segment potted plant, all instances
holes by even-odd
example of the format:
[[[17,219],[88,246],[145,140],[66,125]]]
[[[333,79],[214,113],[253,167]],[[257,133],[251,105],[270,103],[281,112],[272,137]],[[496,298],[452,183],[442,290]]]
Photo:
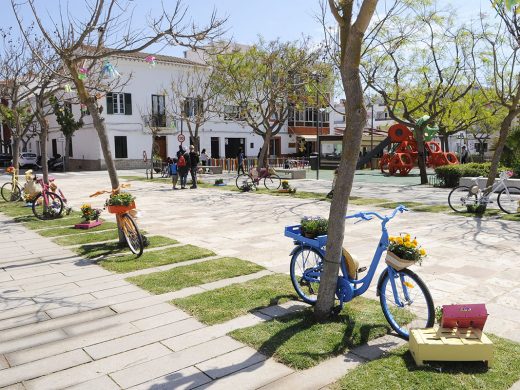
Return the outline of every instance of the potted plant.
[[[106,202],[106,206],[109,213],[116,214],[121,214],[133,209],[135,209],[135,197],[129,193],[125,192],[119,192],[121,193],[111,195]]]
[[[468,213],[473,213],[481,216],[482,215],[485,213],[486,209],[486,204],[468,204],[466,205]]]
[[[221,178],[217,179],[215,179],[215,181],[214,185],[217,186],[224,186],[225,184],[224,185],[224,180]]]
[[[306,217],[301,218],[301,231],[304,236],[308,238],[315,238],[318,236],[326,235],[328,230],[328,219],[320,217]]]
[[[87,229],[95,227],[101,225],[101,221],[99,221],[99,217],[102,211],[101,209],[94,208],[89,204],[83,204],[81,207],[81,215],[84,221],[84,222],[74,225],[75,228],[83,229]]]
[[[284,180],[281,182],[282,188],[278,190],[278,192],[283,193],[295,193],[296,191],[296,189],[291,187],[291,186],[287,180]]]
[[[399,236],[389,238],[390,243],[388,247],[385,262],[398,271],[408,267],[416,263],[421,264],[422,260],[426,255],[425,249],[421,248],[417,242],[415,237],[412,241],[410,234],[402,234]]]
[[[250,183],[244,182],[242,186],[240,187],[240,191],[243,192],[248,192],[252,190],[253,189],[253,185]]]

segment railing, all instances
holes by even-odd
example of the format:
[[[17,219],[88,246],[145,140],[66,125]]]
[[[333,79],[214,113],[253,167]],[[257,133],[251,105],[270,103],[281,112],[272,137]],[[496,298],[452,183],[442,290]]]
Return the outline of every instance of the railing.
[[[268,158],[268,162],[269,166],[276,168],[284,168],[288,162],[290,167],[291,168],[297,168],[304,169],[309,167],[309,160],[301,157],[275,157],[273,158]],[[209,160],[209,165],[214,166],[222,166],[224,171],[232,172],[233,171],[237,171],[238,167],[238,158],[225,158],[215,159],[213,158]],[[258,158],[247,158],[244,160],[245,170],[247,171],[252,168],[258,165]]]

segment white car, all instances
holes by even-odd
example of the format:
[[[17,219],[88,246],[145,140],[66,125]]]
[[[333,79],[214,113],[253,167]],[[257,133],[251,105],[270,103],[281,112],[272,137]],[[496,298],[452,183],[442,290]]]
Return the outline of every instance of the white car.
[[[37,155],[34,153],[29,153],[25,152],[20,154],[19,160],[19,164],[20,168],[28,167],[37,168],[39,167],[37,163]]]

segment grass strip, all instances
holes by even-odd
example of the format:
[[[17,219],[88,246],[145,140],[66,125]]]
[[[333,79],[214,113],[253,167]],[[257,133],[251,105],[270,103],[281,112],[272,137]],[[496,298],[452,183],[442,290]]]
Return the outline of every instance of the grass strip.
[[[424,205],[424,204],[420,206],[415,206],[411,208],[413,211],[422,212],[445,213],[448,213],[452,211],[450,207],[449,206],[441,205]]]
[[[183,298],[173,300],[172,303],[191,314],[206,324],[211,324],[221,323],[246,314],[249,312],[262,308],[283,303],[297,298],[289,276],[284,274],[270,275],[243,283],[235,284],[221,288]]]
[[[251,327],[239,329],[231,332],[230,336],[256,349],[261,353],[295,369],[300,370],[310,368],[331,357],[336,356],[354,347],[364,344],[373,339],[385,335],[391,330],[383,314],[378,301],[358,297],[348,303],[337,317],[325,323],[320,323],[315,320],[312,307],[289,316],[277,318]]]
[[[4,202],[0,204],[0,211],[8,216],[13,217],[28,216],[33,215],[31,207],[27,207],[25,203],[21,202]]]
[[[416,202],[408,202],[404,201],[406,202],[390,202],[384,203],[377,205],[380,207],[391,209],[395,209],[398,205],[403,205],[407,208],[411,209],[411,208],[424,206],[424,204]]]
[[[481,389],[507,390],[520,379],[520,344],[512,342],[496,336],[488,335],[495,345],[493,368],[488,369],[483,362],[430,362],[429,366],[417,367],[406,346],[392,351],[382,358],[366,363],[349,372],[331,387],[333,390],[346,389],[366,390],[377,389],[404,389],[427,390],[462,389],[470,390]]]
[[[14,218],[15,222],[21,222],[27,228],[36,230],[41,229],[46,229],[52,227],[65,227],[69,226],[82,222],[81,215],[79,212],[73,212],[68,215],[64,215],[60,218],[55,219],[51,220],[40,220],[36,218],[31,214],[30,216],[25,216]]]
[[[520,214],[506,214],[502,215],[501,219],[511,221],[520,221]]]
[[[98,263],[108,270],[119,273],[124,273],[147,268],[170,264],[207,257],[216,255],[210,250],[191,245],[185,245],[183,246],[175,247],[154,251],[144,252],[141,257],[137,258],[132,254],[110,257],[102,260]]]
[[[91,259],[103,256],[108,256],[128,252],[130,252],[129,248],[125,245],[120,246],[119,242],[107,242],[109,243],[88,244],[75,248],[72,250],[80,255],[80,256]],[[178,244],[178,241],[164,236],[151,236],[146,238],[148,238],[150,244],[145,248],[154,248],[169,245]]]
[[[146,290],[156,294],[161,294],[179,290],[185,288],[215,281],[254,273],[263,270],[264,268],[254,263],[236,258],[228,257],[175,268],[170,270],[128,278],[127,280]]]
[[[69,226],[65,227],[58,227],[46,229],[39,231],[38,230],[38,234],[44,237],[54,237],[76,235],[101,231],[117,228],[117,224],[113,222],[105,222],[100,225],[93,228],[87,229],[76,229],[73,225],[78,222],[72,222],[72,220],[69,220]]]
[[[96,232],[92,232],[61,237],[52,239],[54,242],[60,245],[67,246],[99,242],[118,239],[118,231],[115,229],[111,230],[108,230]]]

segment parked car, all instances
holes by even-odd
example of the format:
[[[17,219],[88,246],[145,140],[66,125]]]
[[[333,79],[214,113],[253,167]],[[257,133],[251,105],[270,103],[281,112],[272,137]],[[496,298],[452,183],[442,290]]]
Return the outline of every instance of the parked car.
[[[19,160],[19,164],[20,168],[30,167],[31,168],[39,168],[37,161],[38,157],[35,153],[29,153],[25,152],[20,154]]]

